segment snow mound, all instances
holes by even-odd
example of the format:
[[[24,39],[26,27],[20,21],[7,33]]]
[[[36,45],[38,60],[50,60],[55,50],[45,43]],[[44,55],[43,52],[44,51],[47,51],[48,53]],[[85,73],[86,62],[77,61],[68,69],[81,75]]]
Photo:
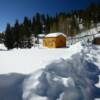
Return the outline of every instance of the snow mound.
[[[13,74],[8,74],[4,75],[6,74],[0,75],[0,100],[22,100],[22,95],[23,93],[22,88],[22,84],[25,77],[25,75],[12,73]]]
[[[95,92],[95,84],[98,83],[99,79],[98,77],[100,73],[100,72],[96,64],[94,64],[93,59],[89,56],[87,55],[88,51],[89,50],[85,50],[80,53],[78,53],[74,55],[69,59],[66,60],[62,58],[53,62],[50,64],[45,67],[47,68],[41,69],[35,73],[31,75],[24,81],[23,86],[23,100],[94,100],[95,95],[94,90]],[[41,99],[38,99],[39,98]]]
[[[0,44],[0,51],[6,51],[8,49],[3,45],[5,44]]]
[[[100,33],[99,33],[95,35],[96,39],[98,36],[100,39]]]

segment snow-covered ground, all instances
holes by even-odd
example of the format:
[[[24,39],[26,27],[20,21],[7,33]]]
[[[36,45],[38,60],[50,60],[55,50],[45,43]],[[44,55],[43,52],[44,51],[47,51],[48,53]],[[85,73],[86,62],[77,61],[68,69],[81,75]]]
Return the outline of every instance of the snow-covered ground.
[[[29,76],[29,77],[24,80],[23,89],[23,99],[26,100],[95,100],[93,99],[99,100],[96,98],[100,98],[100,84],[99,80],[100,70],[100,46],[92,46],[94,45],[86,46],[82,46],[80,43],[75,45],[74,46],[78,48],[80,44],[81,49],[80,52],[76,52],[76,53],[71,55],[70,58],[61,58],[58,60],[56,60],[51,63],[44,68],[42,68]],[[71,52],[71,50],[73,48],[69,48]]]
[[[70,46],[69,48],[65,48],[51,49],[39,47],[34,47],[31,49],[15,49],[8,51],[6,49],[1,43],[0,48],[0,100],[100,100],[100,46],[90,45],[84,45],[83,42],[80,42]]]
[[[67,48],[51,49],[39,47],[38,49],[38,47],[34,48],[34,47],[31,49],[14,49],[10,51],[6,51],[5,47],[2,45],[0,46],[2,49],[2,51],[0,51],[0,74],[5,74],[13,72],[14,74],[14,72],[19,73],[28,74],[37,70],[38,69],[43,68],[49,63],[57,59],[64,58],[64,59],[69,58],[74,54],[81,51],[82,47],[81,48],[80,43],[77,43],[77,44],[70,47],[71,48]]]

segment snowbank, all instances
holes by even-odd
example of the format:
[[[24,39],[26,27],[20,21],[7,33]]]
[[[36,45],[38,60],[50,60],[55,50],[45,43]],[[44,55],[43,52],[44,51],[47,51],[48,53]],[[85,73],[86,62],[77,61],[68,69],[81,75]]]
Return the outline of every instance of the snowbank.
[[[0,53],[2,51],[6,51],[8,49],[3,45],[5,44],[0,44]]]
[[[0,76],[0,100],[23,100],[22,97],[23,92],[22,89],[22,84],[25,77],[25,75],[19,74],[9,74],[3,75],[5,74],[1,75]]]
[[[100,38],[100,33],[99,33],[95,35],[96,39],[97,37]]]
[[[36,100],[34,99],[40,97],[44,100],[94,100],[94,99],[97,95],[95,92],[95,84],[99,82],[99,78],[98,76],[100,75],[100,71],[97,65],[93,62],[94,58],[90,56],[94,53],[91,51],[90,53],[89,49],[91,48],[87,48],[82,51],[81,52],[74,55],[69,59],[65,60],[66,59],[61,59],[57,60],[46,66],[46,68],[44,68],[31,75],[24,81],[23,90],[23,100]],[[94,57],[96,57],[95,55]],[[99,93],[100,95],[100,92]]]
[[[99,100],[100,96],[100,78],[99,80],[100,72],[100,46],[96,46],[90,45],[92,46],[81,45],[81,43],[76,43],[78,44],[73,45],[69,48],[57,49],[53,49],[33,48],[29,50],[27,49],[22,50],[18,49],[18,50],[14,49],[10,51],[0,51],[0,61],[1,59],[0,65],[0,100],[95,100]],[[29,75],[15,74],[11,74],[1,75],[3,73],[9,73],[13,72],[22,73],[28,74]]]

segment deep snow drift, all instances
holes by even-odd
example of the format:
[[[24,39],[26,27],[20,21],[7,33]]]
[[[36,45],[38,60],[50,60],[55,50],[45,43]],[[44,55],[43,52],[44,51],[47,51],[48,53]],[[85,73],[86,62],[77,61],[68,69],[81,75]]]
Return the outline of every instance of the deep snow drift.
[[[0,76],[0,100],[23,100],[22,96],[23,92],[22,88],[23,80],[24,80],[26,76],[21,74],[17,74],[11,73],[13,74],[1,75]]]
[[[86,45],[83,50],[79,53],[72,55],[71,58],[67,59],[60,58],[62,59],[57,60],[46,66],[47,67],[43,69],[43,68],[30,75],[30,77],[24,80],[23,91],[23,99],[26,100],[93,100],[96,98],[100,98],[100,89],[96,87],[96,86],[99,81],[100,69],[99,71],[100,65],[100,58],[99,60],[100,54],[100,47],[90,46],[86,47]]]
[[[100,84],[99,80],[100,70],[100,46],[89,45],[89,46],[84,45],[80,43],[73,45],[69,48],[56,49],[52,49],[34,48],[30,50],[16,50],[16,49],[9,51],[0,51],[0,61],[1,59],[0,65],[1,69],[0,73],[7,73],[11,72],[24,73],[28,73],[33,72],[33,73],[26,75],[18,74],[14,74],[0,75],[0,100],[95,100],[93,99],[99,100],[100,96]],[[7,68],[7,64],[10,65],[15,65],[15,67],[13,66],[8,66]],[[35,65],[38,63],[38,66],[34,67],[32,66]],[[41,63],[38,61],[42,60],[42,62]],[[5,65],[6,66],[1,66],[1,65]],[[40,55],[40,59],[39,57],[38,55]],[[4,64],[4,60],[5,58],[5,62]],[[21,65],[20,66],[20,67],[17,66]]]

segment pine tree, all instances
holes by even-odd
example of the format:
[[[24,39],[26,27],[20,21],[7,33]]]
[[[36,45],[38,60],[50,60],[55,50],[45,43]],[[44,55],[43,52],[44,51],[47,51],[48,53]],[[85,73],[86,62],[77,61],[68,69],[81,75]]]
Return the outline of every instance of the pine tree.
[[[32,28],[31,30],[32,26],[31,28],[32,24],[31,26],[31,20],[29,20],[27,16],[26,18],[25,16],[23,26],[23,32],[24,30],[23,34],[24,33],[23,37],[24,47],[27,48],[28,47],[29,49],[32,45],[32,41],[31,39],[32,33]]]
[[[41,21],[41,17],[39,13],[37,13],[35,17],[35,24],[34,29],[34,33],[37,38],[38,34],[41,34],[42,32],[42,26]]]
[[[31,28],[32,32],[32,34],[36,35],[35,34],[35,26],[36,20],[34,16],[33,16]]]
[[[46,30],[45,28],[46,33],[50,33],[50,26],[51,20],[49,15],[47,15],[46,20]]]
[[[15,29],[11,28],[10,24],[7,24],[7,27],[5,33],[5,39],[4,43],[8,50],[14,48],[14,42],[15,44],[13,31]]]
[[[20,38],[21,40],[20,31],[19,33],[20,29],[19,21],[17,19],[14,26],[14,35],[15,43],[15,47],[17,47],[18,48],[20,44]]]
[[[40,19],[41,24],[41,28],[42,26],[41,30],[43,34],[46,34],[45,30],[46,32],[45,27],[46,29],[46,20],[45,15],[42,14],[41,17],[41,21]]]

